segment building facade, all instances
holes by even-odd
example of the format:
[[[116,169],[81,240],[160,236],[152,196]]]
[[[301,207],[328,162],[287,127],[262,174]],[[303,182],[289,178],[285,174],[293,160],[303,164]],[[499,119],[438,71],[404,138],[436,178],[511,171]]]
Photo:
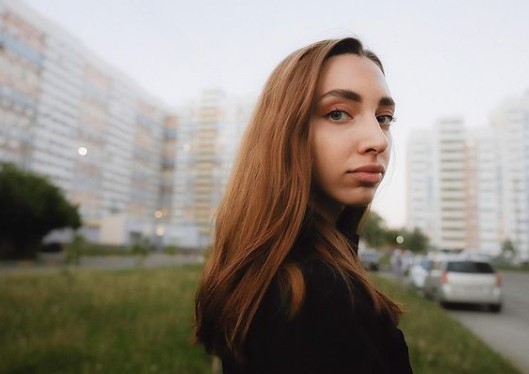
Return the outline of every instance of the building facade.
[[[84,224],[82,232],[89,240],[113,243],[129,243],[139,237],[150,236],[154,229],[151,217],[157,208],[160,185],[162,131],[167,112],[162,104],[134,85],[132,81],[81,46],[79,42],[67,33],[38,15],[22,3],[1,0],[0,8],[0,161],[13,163],[23,169],[33,171],[48,177],[65,192],[70,201],[79,205]]]
[[[499,150],[500,188],[501,227],[500,234],[502,242],[510,241],[519,255],[525,260],[529,259],[529,90],[523,96],[510,99],[498,107],[492,118],[492,124],[496,134],[496,146]]]
[[[436,227],[434,205],[434,190],[437,186],[434,182],[433,165],[434,161],[432,131],[425,129],[413,131],[410,137],[407,152],[408,163],[407,168],[408,191],[407,198],[407,226],[411,228],[418,228],[430,238],[434,237]]]
[[[462,120],[458,118],[445,118],[440,120],[434,125],[433,164],[433,177],[435,181],[435,188],[433,188],[435,224],[434,234],[432,242],[435,245],[444,249],[454,250],[467,248],[468,229],[466,192],[468,180],[465,135],[465,131]]]
[[[206,90],[193,102],[178,108],[171,109],[138,87],[132,80],[86,49],[69,33],[43,18],[20,2],[0,0],[0,162],[11,162],[21,168],[46,176],[63,190],[70,201],[79,206],[83,222],[82,234],[90,241],[121,245],[147,239],[156,246],[173,245],[204,248],[209,245],[215,210],[220,200],[240,137],[248,120],[253,101],[232,98],[219,89]]]
[[[175,177],[172,213],[170,219],[170,224],[173,228],[171,237],[166,238],[167,242],[184,246],[206,246],[210,243],[215,211],[220,201],[225,186],[227,182],[240,140],[250,116],[254,103],[253,98],[243,99],[230,97],[220,89],[205,90],[194,103],[178,109],[179,119]]]
[[[417,131],[410,139],[408,150],[408,211],[407,226],[411,229],[417,227],[427,234],[435,247],[450,250],[473,250],[492,255],[498,255],[507,241],[512,243],[518,257],[525,260],[529,259],[529,91],[523,97],[510,99],[498,107],[491,119],[491,125],[477,128],[465,128],[462,120],[457,118],[440,119],[431,130]]]

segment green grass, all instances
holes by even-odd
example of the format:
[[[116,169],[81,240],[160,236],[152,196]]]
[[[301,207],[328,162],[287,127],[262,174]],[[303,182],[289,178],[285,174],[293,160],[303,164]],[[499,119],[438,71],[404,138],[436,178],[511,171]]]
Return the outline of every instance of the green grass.
[[[165,269],[147,270],[139,269],[115,272],[87,272],[29,275],[16,274],[1,277],[0,285],[0,373],[208,373],[212,362],[201,348],[193,346],[191,339],[194,291],[199,275],[199,267],[174,267]]]
[[[496,353],[457,321],[452,318],[436,304],[407,289],[403,286],[387,280],[375,278],[377,285],[395,300],[400,302],[406,312],[401,319],[400,327],[404,332],[409,348],[410,359],[415,373],[444,373],[455,373],[462,374],[466,373],[495,374],[520,373],[515,367]]]
[[[194,292],[200,273],[200,267],[174,267],[158,269],[138,269],[108,272],[82,270],[75,272],[62,272],[51,274],[18,274],[0,275],[0,373],[211,373],[211,360],[202,349],[191,344],[191,336]],[[434,304],[386,280],[377,280],[382,288],[405,305],[407,311],[400,325],[405,332],[415,373],[518,373],[515,369]]]
[[[498,265],[496,265],[496,270],[497,269],[501,271],[510,271],[525,272],[529,272],[529,264],[516,265],[500,264]]]

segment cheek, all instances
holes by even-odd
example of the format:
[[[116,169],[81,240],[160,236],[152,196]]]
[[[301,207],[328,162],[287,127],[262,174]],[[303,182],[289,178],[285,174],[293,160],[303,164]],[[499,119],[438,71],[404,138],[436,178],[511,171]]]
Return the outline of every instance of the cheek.
[[[337,160],[336,149],[337,145],[334,138],[324,131],[320,131],[315,134],[314,143],[314,164],[318,175],[325,174],[334,164],[335,166]]]
[[[386,164],[385,166],[387,166],[388,165],[393,153],[393,144],[391,135],[388,135],[388,146],[385,151],[381,155]]]
[[[344,166],[347,152],[344,151],[342,142],[333,137],[320,137],[314,144],[314,163],[313,169],[314,181],[318,187],[325,191],[328,191],[334,188],[339,182]]]
[[[314,146],[315,158],[322,164],[331,164],[325,166],[329,167],[336,162],[339,162],[349,150],[351,144],[345,140],[351,136],[347,131],[343,131],[342,129],[329,126],[325,124],[319,124],[314,134],[313,142]]]
[[[314,158],[313,169],[314,181],[321,187],[322,183],[325,184],[324,180],[325,180],[328,172],[333,163],[333,158],[331,152],[329,152],[329,142],[328,135],[321,129],[317,129],[314,134],[313,141],[313,146]]]

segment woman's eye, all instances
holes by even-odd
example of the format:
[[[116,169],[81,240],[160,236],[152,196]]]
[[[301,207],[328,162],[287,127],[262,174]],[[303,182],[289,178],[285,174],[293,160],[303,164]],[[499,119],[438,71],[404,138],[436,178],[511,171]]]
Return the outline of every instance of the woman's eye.
[[[333,121],[344,121],[351,117],[345,112],[341,110],[333,110],[327,114],[327,117]]]
[[[380,115],[382,116],[377,116],[377,120],[381,126],[387,126],[394,122],[395,122],[396,119],[391,115]]]

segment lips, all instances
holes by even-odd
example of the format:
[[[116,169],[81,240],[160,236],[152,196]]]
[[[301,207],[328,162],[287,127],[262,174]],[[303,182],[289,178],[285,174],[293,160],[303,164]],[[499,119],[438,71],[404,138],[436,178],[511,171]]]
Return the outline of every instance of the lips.
[[[379,174],[383,174],[385,173],[385,169],[382,165],[378,164],[367,164],[352,170],[348,170],[347,173],[368,173]]]
[[[363,184],[371,185],[375,185],[381,182],[384,174],[385,173],[385,169],[382,165],[378,164],[367,164],[352,170],[347,171],[347,174],[351,175],[359,182]]]

